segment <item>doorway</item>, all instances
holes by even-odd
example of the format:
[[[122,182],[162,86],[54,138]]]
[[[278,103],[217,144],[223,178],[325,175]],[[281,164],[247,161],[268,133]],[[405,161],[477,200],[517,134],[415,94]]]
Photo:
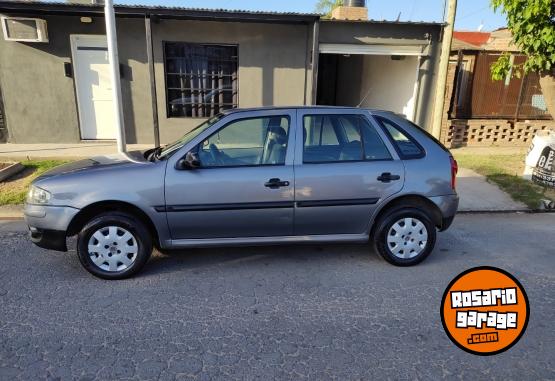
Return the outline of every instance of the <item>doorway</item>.
[[[403,115],[410,120],[415,120],[418,89],[418,72],[420,64],[419,56],[412,55],[360,54],[345,53],[340,54],[320,53],[319,62],[317,93],[317,105],[345,106],[380,109],[392,111]]]
[[[116,139],[116,131],[114,119],[114,111],[112,95],[112,86],[108,56],[106,35],[73,35],[70,37],[72,51],[75,82],[80,125],[81,139],[85,140]]]

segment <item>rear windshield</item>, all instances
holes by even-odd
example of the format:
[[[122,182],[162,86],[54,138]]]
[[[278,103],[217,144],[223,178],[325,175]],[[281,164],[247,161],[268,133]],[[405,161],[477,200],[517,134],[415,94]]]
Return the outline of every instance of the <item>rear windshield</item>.
[[[395,147],[399,155],[403,159],[417,159],[425,156],[425,152],[421,145],[398,125],[392,121],[381,116],[375,116],[375,117],[386,131],[391,141]]]
[[[430,139],[436,143],[439,147],[445,151],[445,152],[450,153],[449,149],[446,148],[444,144],[443,144],[436,138],[423,128],[408,120],[406,121],[417,129],[424,134]]]

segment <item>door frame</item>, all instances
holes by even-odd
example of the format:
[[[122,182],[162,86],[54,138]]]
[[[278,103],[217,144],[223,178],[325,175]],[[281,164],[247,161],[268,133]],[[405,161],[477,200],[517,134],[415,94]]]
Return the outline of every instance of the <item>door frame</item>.
[[[229,208],[236,210],[269,209],[289,209],[291,214],[291,224],[290,228],[292,233],[294,225],[294,199],[295,195],[294,168],[294,162],[295,146],[298,127],[297,118],[297,110],[292,107],[233,112],[226,115],[220,120],[208,128],[171,155],[167,160],[165,176],[165,206],[159,210],[166,213],[171,240],[171,246],[176,247],[185,247],[191,244],[196,245],[202,242],[209,245],[215,242],[248,242],[253,239],[262,241],[275,239],[277,237],[292,237],[292,235],[282,235],[231,237],[215,237],[187,238],[177,237],[174,233],[174,228],[171,224],[169,213],[181,212],[171,208],[180,204],[172,205],[173,198],[168,191],[168,186],[172,186],[172,181],[168,181],[168,176],[174,176],[174,172],[189,172],[193,175],[198,176],[202,175],[209,176],[212,171],[214,177],[220,171],[251,170],[255,168],[259,168],[269,175],[260,184],[261,190],[266,191],[263,183],[271,178],[272,168],[289,169],[291,177],[289,187],[290,200],[283,200],[228,203],[213,199],[213,203],[193,203],[186,206],[197,205],[202,207],[201,211],[205,208],[217,210],[225,210]],[[176,169],[177,162],[206,139],[235,122],[246,119],[271,117],[274,116],[288,116],[290,121],[285,160],[284,164],[274,165],[256,165],[209,167],[190,170]],[[280,206],[270,205],[280,201],[290,202],[290,206]],[[275,195],[280,191],[274,191]],[[248,206],[245,204],[253,204]]]
[[[307,115],[360,115],[375,129],[392,157],[392,160],[401,160],[395,148],[381,127],[377,123],[373,117],[372,112],[361,108],[330,108],[324,107],[322,108],[301,108],[297,109],[296,117],[297,123],[297,128],[295,140],[300,143],[295,145],[294,150],[294,166],[296,167],[304,165],[303,159],[304,151],[304,117]],[[338,162],[341,163],[350,163],[347,161],[345,162]]]
[[[74,78],[74,90],[76,102],[79,128],[80,139],[89,141],[106,140],[114,140],[116,139],[85,139],[83,129],[84,124],[83,121],[83,114],[81,111],[81,102],[79,94],[80,79],[78,77],[76,67],[77,65],[76,54],[78,46],[77,39],[84,40],[89,39],[89,41],[104,41],[107,49],[107,39],[106,35],[96,34],[71,34],[70,37],[71,57],[73,80]],[[95,46],[91,44],[91,47]]]

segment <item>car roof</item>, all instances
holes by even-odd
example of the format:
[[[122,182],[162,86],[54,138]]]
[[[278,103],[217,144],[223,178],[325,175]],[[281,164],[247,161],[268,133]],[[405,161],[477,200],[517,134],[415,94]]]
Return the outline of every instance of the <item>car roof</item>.
[[[316,106],[270,106],[247,108],[241,108],[229,109],[222,112],[227,115],[236,113],[245,112],[259,111],[270,110],[289,110],[294,109],[311,110],[327,110],[325,109],[334,110],[364,110],[372,112],[387,112],[389,111],[373,109],[356,107],[344,106],[322,106],[318,105]]]

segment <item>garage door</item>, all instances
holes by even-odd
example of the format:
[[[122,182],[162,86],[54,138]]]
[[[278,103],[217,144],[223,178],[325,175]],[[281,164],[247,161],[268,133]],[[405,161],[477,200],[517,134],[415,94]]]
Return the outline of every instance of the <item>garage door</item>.
[[[334,44],[322,43],[320,46],[320,53],[331,54],[351,54],[374,55],[390,55],[413,56],[420,56],[427,55],[427,45],[382,45],[374,44],[376,45],[354,44]]]

